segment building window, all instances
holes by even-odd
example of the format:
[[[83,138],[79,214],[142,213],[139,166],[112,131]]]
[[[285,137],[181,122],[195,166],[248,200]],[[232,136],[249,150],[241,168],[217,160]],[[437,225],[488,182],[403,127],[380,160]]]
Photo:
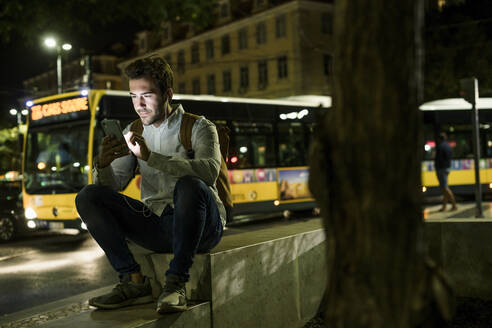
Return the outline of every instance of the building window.
[[[242,66],[244,67],[240,67],[240,88],[243,89],[247,89],[249,86],[249,70],[248,66]]]
[[[277,58],[277,62],[278,78],[280,79],[287,78],[288,74],[288,67],[287,60],[287,56],[282,56]]]
[[[248,32],[247,27],[243,28],[238,31],[238,39],[239,49],[247,49],[248,47]]]
[[[321,32],[324,34],[332,34],[332,30],[333,24],[332,14],[329,12],[325,12],[321,14]]]
[[[207,75],[207,93],[211,95],[215,95],[216,93],[215,76],[215,74],[211,74]]]
[[[231,80],[232,82],[231,75],[231,71],[229,70],[225,71],[224,70],[222,74],[223,86],[223,92],[230,92],[232,89],[232,85]]]
[[[192,93],[196,95],[199,95],[201,93],[200,88],[200,79],[198,78],[194,79],[193,78],[192,85]]]
[[[191,62],[192,64],[196,64],[199,63],[200,59],[199,58],[199,47],[198,43],[194,43],[191,48]]]
[[[225,3],[220,6],[220,14],[222,18],[225,18],[229,16],[228,10],[229,11],[228,5],[229,4]]]
[[[228,34],[223,36],[222,35],[221,41],[221,45],[222,55],[224,55],[230,53],[230,38]]]
[[[326,54],[322,57],[324,57],[324,75],[329,76],[332,74],[332,56],[328,54]]]
[[[286,16],[285,14],[277,17],[276,18],[276,36],[277,38],[281,38],[286,37]]]
[[[207,60],[212,59],[213,59],[214,55],[214,42],[211,38],[210,40],[206,40],[205,44],[206,48],[206,56]]]
[[[182,82],[178,84],[178,93],[183,94],[187,93],[186,92],[186,86],[185,82]]]
[[[265,22],[261,22],[256,25],[256,38],[257,44],[262,44],[266,43],[266,24]]]
[[[268,83],[268,69],[267,62],[266,60],[262,60],[258,62],[258,89],[265,89]]]
[[[185,54],[184,50],[180,50],[178,53],[178,59],[177,57],[178,65],[178,72],[180,73],[184,73],[185,69]]]

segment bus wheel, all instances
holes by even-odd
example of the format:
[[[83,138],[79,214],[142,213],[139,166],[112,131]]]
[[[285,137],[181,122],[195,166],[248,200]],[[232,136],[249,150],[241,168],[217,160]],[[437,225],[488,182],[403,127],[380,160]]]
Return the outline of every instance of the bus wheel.
[[[15,236],[16,231],[14,219],[8,216],[3,216],[1,217],[0,218],[0,242],[4,242],[11,241]]]

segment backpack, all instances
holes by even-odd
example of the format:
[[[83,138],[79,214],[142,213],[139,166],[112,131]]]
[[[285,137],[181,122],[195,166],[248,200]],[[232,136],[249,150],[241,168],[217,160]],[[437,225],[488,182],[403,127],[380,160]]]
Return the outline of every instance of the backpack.
[[[219,197],[226,209],[227,222],[232,221],[231,210],[233,206],[232,196],[227,166],[225,160],[228,156],[229,136],[230,129],[225,126],[216,126],[218,135],[221,155],[221,165],[218,177],[216,181],[216,185]],[[200,116],[186,112],[184,112],[181,123],[179,139],[187,152],[188,158],[194,158],[194,153],[191,143],[192,128],[195,122]],[[143,125],[141,120],[137,119],[131,123],[130,130],[140,134],[143,132]]]

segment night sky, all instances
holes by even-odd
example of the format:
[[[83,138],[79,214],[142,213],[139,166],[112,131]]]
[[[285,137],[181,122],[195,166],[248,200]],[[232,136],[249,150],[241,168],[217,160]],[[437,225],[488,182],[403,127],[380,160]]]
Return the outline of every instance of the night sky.
[[[27,46],[20,42],[14,42],[3,48],[0,54],[1,69],[0,94],[2,121],[2,126],[15,124],[16,119],[8,113],[11,107],[18,108],[19,104],[17,98],[24,94],[22,81],[30,77],[41,73],[50,67],[54,67],[56,60],[56,55],[52,53],[46,52],[41,47]]]
[[[45,47],[43,42],[45,37],[50,36],[58,37],[61,33],[47,30],[40,32],[38,39],[28,41],[20,37],[16,37],[10,42],[1,41],[0,63],[1,67],[0,84],[0,128],[16,125],[16,119],[9,114],[9,110],[20,106],[18,99],[27,93],[22,84],[23,80],[56,68],[56,51]],[[106,27],[89,36],[74,32],[70,38],[70,30],[63,31],[64,40],[71,43],[73,47],[65,59],[69,60],[78,59],[82,52],[97,54],[111,54],[111,46],[116,43],[121,43],[126,46],[127,52],[131,51],[135,33],[143,29],[138,24],[131,22],[119,22]]]

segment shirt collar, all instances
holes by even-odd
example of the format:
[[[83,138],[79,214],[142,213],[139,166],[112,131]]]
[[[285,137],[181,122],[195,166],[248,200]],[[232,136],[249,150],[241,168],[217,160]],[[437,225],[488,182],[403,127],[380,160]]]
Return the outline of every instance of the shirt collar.
[[[144,129],[147,128],[160,131],[164,129],[165,127],[170,128],[171,128],[179,121],[182,116],[184,112],[184,110],[181,104],[171,104],[172,110],[170,115],[165,122],[163,122],[157,129],[153,124],[146,126],[144,126]]]
[[[184,110],[181,104],[173,104],[171,105],[172,109],[172,112],[170,116],[168,118],[168,127],[170,128],[178,121],[179,121],[182,116],[184,112]]]

